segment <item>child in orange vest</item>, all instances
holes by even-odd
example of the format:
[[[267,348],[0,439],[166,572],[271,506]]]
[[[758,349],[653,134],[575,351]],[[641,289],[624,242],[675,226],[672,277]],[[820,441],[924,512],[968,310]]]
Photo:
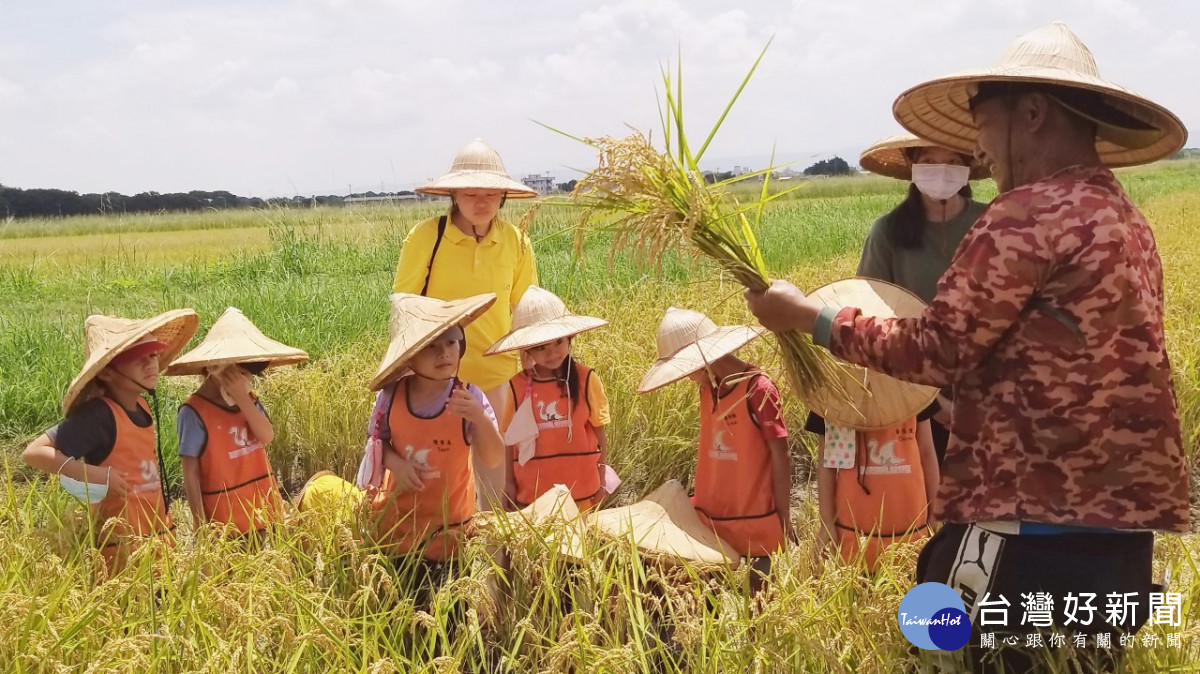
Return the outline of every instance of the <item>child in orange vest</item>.
[[[537,286],[530,286],[523,295],[514,313],[513,330],[496,342],[486,353],[491,355],[520,349],[530,367],[517,374],[509,383],[512,404],[503,412],[501,422],[513,467],[507,493],[518,509],[526,507],[556,484],[566,485],[581,512],[598,504],[606,494],[605,481],[607,444],[605,430],[610,418],[608,402],[600,377],[592,370],[574,359],[570,352],[574,335],[606,325],[603,319],[571,314],[559,297]]]
[[[267,338],[241,311],[231,307],[215,322],[205,339],[193,350],[177,359],[167,371],[167,375],[207,375],[199,389],[178,408],[177,429],[185,492],[195,528],[209,521],[226,529],[233,536],[245,536],[260,532],[281,517],[281,499],[265,447],[274,439],[274,429],[264,407],[252,391],[252,377],[269,367],[302,362],[308,359],[307,353]]]
[[[391,340],[386,354],[371,383],[371,389],[380,390],[369,426],[367,449],[355,487],[329,473],[316,474],[305,487],[299,508],[304,511],[337,494],[361,493],[368,516],[367,535],[401,566],[434,583],[448,571],[445,563],[456,559],[465,530],[476,510],[473,464],[477,460],[492,468],[499,466],[505,450],[489,403],[480,388],[457,379],[457,372],[466,344],[462,328],[487,310],[496,300],[492,292],[449,302],[407,293],[392,294]]]
[[[86,320],[85,366],[69,387],[63,401],[64,420],[35,439],[23,452],[23,460],[30,466],[58,476],[61,485],[90,507],[97,544],[111,572],[122,570],[130,553],[148,536],[173,541],[173,525],[167,509],[161,459],[154,419],[141,394],[154,392],[161,370],[182,350],[196,330],[198,318],[192,309],[170,311],[148,319],[136,320],[94,315]],[[128,524],[105,528],[105,524],[116,517]]]
[[[818,549],[823,549],[836,542],[843,561],[853,564],[861,555],[868,573],[874,573],[882,550],[893,544],[922,538],[928,534],[931,522],[930,506],[936,496],[938,468],[929,419],[933,412],[931,408],[918,417],[880,431],[859,431],[827,425],[819,415],[810,414],[805,429],[820,436],[819,448],[822,464],[818,472],[818,500],[822,525],[819,530]]]
[[[756,573],[751,574],[752,591],[757,591],[770,570],[770,554],[783,548],[787,540],[796,538],[790,512],[791,466],[778,390],[766,374],[731,354],[760,335],[763,329],[746,326],[718,327],[700,312],[669,308],[658,329],[658,360],[643,379],[637,393],[648,393],[685,377],[691,378],[700,388],[700,445],[696,471],[693,503],[702,520],[738,553],[746,557]]]

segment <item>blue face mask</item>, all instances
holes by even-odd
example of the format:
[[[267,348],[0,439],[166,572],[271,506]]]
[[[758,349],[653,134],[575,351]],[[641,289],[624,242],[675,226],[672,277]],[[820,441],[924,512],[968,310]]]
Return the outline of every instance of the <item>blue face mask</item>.
[[[84,504],[93,505],[99,503],[106,496],[108,489],[107,476],[105,482],[101,484],[83,482],[61,475],[58,478],[61,486],[71,495]]]

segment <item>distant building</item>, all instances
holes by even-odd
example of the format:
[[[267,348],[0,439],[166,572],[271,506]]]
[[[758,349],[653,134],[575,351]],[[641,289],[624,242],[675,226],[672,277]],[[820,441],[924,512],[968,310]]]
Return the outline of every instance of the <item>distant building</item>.
[[[553,177],[547,175],[543,175],[529,174],[520,181],[528,187],[536,191],[540,194],[548,194],[553,191],[554,187]]]

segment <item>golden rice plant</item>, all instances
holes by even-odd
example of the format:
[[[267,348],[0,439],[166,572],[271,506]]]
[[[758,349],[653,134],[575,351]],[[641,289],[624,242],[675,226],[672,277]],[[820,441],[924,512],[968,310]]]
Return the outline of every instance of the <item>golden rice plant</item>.
[[[666,252],[689,250],[710,259],[742,285],[753,291],[767,290],[770,281],[755,234],[767,203],[792,191],[769,194],[771,168],[713,184],[707,182],[698,164],[765,53],[763,49],[699,149],[693,152],[684,130],[682,69],[680,65],[673,81],[669,69],[664,69],[665,107],[661,108],[665,148],[657,149],[648,135],[637,131],[625,137],[576,138],[599,151],[598,166],[577,182],[571,201],[583,211],[576,233],[576,250],[579,255],[587,235],[604,230],[613,234],[613,252],[630,249],[642,262],[658,265]],[[817,391],[842,391],[836,361],[807,336],[794,330],[776,334],[786,375],[795,392],[806,398]],[[762,190],[755,202],[743,204],[727,189],[732,183],[762,176]]]

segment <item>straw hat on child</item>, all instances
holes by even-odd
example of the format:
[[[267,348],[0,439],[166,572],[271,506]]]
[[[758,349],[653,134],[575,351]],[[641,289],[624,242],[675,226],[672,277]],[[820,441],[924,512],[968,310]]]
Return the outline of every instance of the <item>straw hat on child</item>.
[[[719,326],[701,312],[669,307],[660,324],[657,335],[658,359],[644,377],[638,389],[639,394],[653,391],[679,380],[734,352],[765,332],[764,328],[753,326]]]
[[[581,562],[587,558],[584,548],[582,526],[584,522],[580,517],[580,512],[569,488],[561,484],[556,484],[524,508],[515,512],[499,513],[493,511],[493,517],[506,518],[510,527],[516,522],[547,530],[547,544],[557,546],[562,556],[573,562]]]
[[[496,300],[495,293],[486,293],[456,300],[444,300],[408,293],[393,293],[391,297],[391,313],[389,326],[390,340],[387,351],[370,384],[371,390],[379,390],[399,376],[411,358],[452,327],[464,327],[484,313]]]
[[[537,191],[512,179],[507,172],[498,153],[481,139],[476,138],[461,149],[456,156],[449,172],[425,185],[416,188],[415,192],[437,196],[451,196],[451,191],[468,189],[503,190],[507,198],[530,198],[538,196]]]
[[[639,551],[649,554],[668,564],[676,565],[683,562],[706,565],[720,565],[735,569],[740,563],[740,557],[734,549],[701,521],[683,487],[678,481],[671,479],[639,501],[629,506],[599,511],[588,517],[588,524],[603,534],[619,541],[634,541]]]
[[[832,396],[827,389],[809,396],[804,401],[810,409],[831,424],[862,430],[878,430],[890,427],[912,418],[931,404],[938,393],[938,388],[903,382],[878,372],[843,363],[838,375],[846,396]],[[925,305],[919,298],[901,287],[879,280],[864,278],[851,278],[833,282],[815,290],[808,296],[826,305],[838,309],[849,306],[860,308],[864,316],[887,318],[897,317],[904,318],[919,316]]]
[[[970,99],[979,93],[981,85],[993,87],[1006,84],[1047,86],[1047,93],[1072,112],[1097,124],[1096,148],[1103,166],[1116,167],[1149,163],[1176,153],[1186,142],[1187,132],[1179,118],[1164,107],[1100,76],[1094,57],[1083,42],[1063,22],[1055,22],[1020,37],[1008,47],[994,66],[964,71],[916,85],[901,94],[893,104],[894,116],[904,128],[936,144],[963,153],[973,153],[978,133],[970,106]]]
[[[71,382],[63,399],[62,408],[64,415],[69,414],[76,404],[90,399],[96,392],[93,383],[97,374],[110,364],[114,358],[131,347],[146,342],[160,342],[160,371],[180,353],[197,330],[199,317],[192,309],[177,309],[144,319],[131,319],[99,315],[89,316],[85,322],[85,359],[81,371]]]
[[[522,296],[513,314],[512,330],[501,338],[486,351],[484,355],[490,355],[531,348],[607,325],[608,321],[598,318],[573,314],[567,308],[564,302],[553,293],[537,286],[530,286]]]
[[[912,164],[909,151],[915,148],[937,147],[941,146],[919,138],[911,133],[900,133],[877,142],[865,150],[860,157],[860,166],[867,171],[880,175],[906,181],[912,181]],[[969,180],[978,180],[990,177],[990,172],[987,166],[975,159],[971,153],[963,153],[971,156]]]
[[[241,363],[266,362],[268,367],[288,365],[307,361],[309,357],[305,351],[283,344],[267,337],[237,308],[229,307],[218,319],[198,346],[175,360],[165,372],[170,376],[203,374],[207,370],[214,370],[226,365]]]

